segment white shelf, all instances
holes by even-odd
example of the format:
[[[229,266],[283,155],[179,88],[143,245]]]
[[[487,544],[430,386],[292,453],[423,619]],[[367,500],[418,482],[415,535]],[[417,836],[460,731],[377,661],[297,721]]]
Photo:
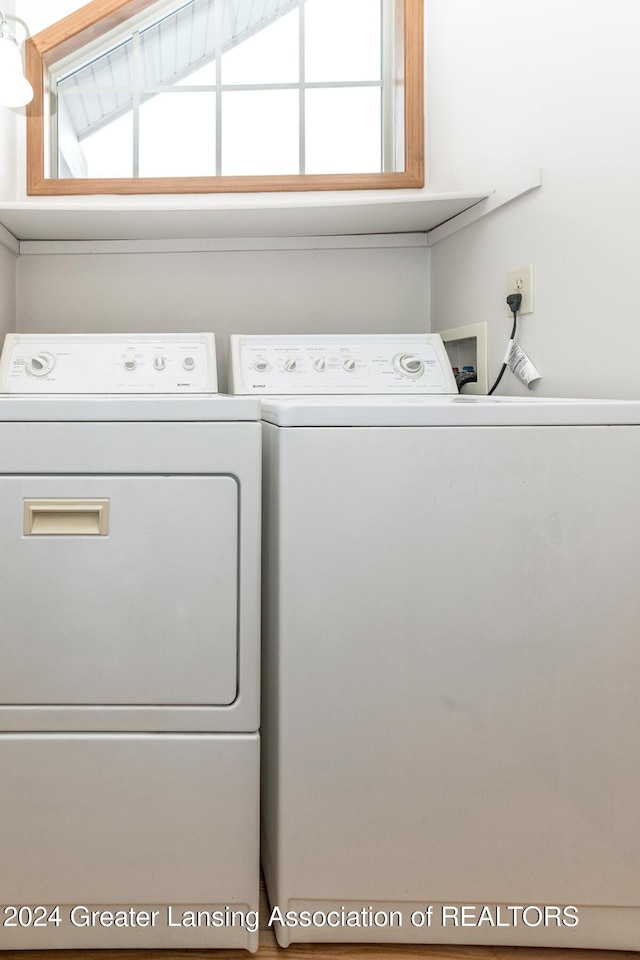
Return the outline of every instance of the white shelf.
[[[360,194],[346,198],[333,198],[311,203],[297,200],[243,198],[234,203],[200,198],[171,202],[173,198],[163,198],[154,204],[113,198],[94,198],[82,203],[40,200],[0,204],[0,223],[19,241],[156,240],[235,238],[319,237],[428,232],[487,198],[490,191],[438,194],[419,193],[411,195],[375,197]]]
[[[483,216],[539,187],[542,182],[541,170],[522,175],[502,189],[441,193],[420,191],[335,194],[280,194],[211,196],[97,197],[60,199],[48,198],[0,203],[0,243],[16,253],[45,252],[44,245],[58,242],[87,244],[123,242],[149,246],[173,243],[187,249],[190,245],[213,245],[236,240],[240,245],[249,243],[249,238],[266,246],[277,244],[279,238],[324,238],[327,245],[337,238],[378,237],[379,241],[395,235],[397,244],[421,234],[428,245],[437,243]]]

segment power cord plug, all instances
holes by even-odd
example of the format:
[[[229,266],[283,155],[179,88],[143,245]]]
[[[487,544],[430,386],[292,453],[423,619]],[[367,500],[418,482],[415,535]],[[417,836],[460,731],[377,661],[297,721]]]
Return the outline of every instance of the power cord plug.
[[[515,318],[520,308],[522,301],[522,294],[518,293],[514,293],[507,296],[506,301],[510,309],[514,315]]]
[[[509,343],[515,339],[517,321],[517,317],[522,301],[522,294],[518,293],[514,293],[507,296],[506,301],[513,315],[513,324]],[[507,367],[507,362],[505,360],[493,385],[486,395],[491,396],[499,384]]]

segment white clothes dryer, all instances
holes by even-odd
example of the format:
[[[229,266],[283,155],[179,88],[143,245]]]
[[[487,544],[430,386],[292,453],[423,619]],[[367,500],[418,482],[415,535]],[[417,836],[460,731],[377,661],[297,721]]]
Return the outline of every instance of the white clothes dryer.
[[[0,550],[0,849],[1,949],[244,947],[256,951],[258,897],[260,426],[256,400],[218,396],[213,334],[165,335],[8,335],[0,362]]]
[[[282,946],[295,941],[365,941],[636,949],[640,940],[640,842],[636,811],[640,782],[640,649],[637,642],[640,498],[640,403],[454,396],[448,370],[433,371],[442,355],[434,338],[407,338],[239,337],[232,341],[232,384],[237,393],[271,393],[262,400],[264,456],[263,667],[263,862],[274,927]]]

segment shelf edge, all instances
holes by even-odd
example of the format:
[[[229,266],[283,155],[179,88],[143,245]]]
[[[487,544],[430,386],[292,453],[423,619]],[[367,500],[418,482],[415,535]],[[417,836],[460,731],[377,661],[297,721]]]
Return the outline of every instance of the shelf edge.
[[[542,186],[542,167],[530,172],[513,181],[505,188],[494,190],[485,200],[479,200],[476,204],[428,232],[428,246],[431,247],[498,209],[531,192]]]

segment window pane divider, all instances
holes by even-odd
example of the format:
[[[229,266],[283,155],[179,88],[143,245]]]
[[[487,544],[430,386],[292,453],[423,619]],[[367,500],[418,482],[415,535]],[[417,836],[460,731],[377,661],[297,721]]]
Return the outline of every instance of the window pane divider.
[[[133,178],[139,178],[140,174],[140,115],[139,111],[140,105],[140,36],[137,31],[133,33],[132,56],[132,70],[133,82],[132,103],[133,117],[132,115],[133,127],[132,145],[133,155],[132,160]]]
[[[395,4],[390,0],[381,0],[381,58],[383,83],[382,88],[382,170],[388,172],[394,170],[394,147],[396,136],[394,79],[396,70],[394,45],[395,35],[394,17],[395,13]]]
[[[174,85],[162,84],[137,87],[133,84],[129,86],[88,86],[78,87],[62,93],[65,98],[89,94],[112,93],[137,93],[141,95],[149,95],[157,93],[168,92],[178,93],[215,92],[219,89],[224,92],[299,89],[351,88],[358,87],[382,87],[382,81],[377,80],[369,81],[314,81],[302,84],[295,82],[288,83],[240,84],[222,84],[219,88],[216,84],[200,85]]]
[[[215,123],[216,127],[215,144],[215,168],[217,177],[222,176],[222,142],[223,138],[222,131],[223,108],[222,99],[222,58],[223,54],[222,47],[223,16],[222,11],[222,0],[214,0],[215,26],[215,64],[216,84],[215,88],[216,100],[216,110]]]
[[[298,37],[299,43],[299,96],[298,113],[299,167],[299,174],[304,176],[306,169],[306,107],[305,86],[306,64],[305,27],[305,0],[299,0],[299,33]]]

